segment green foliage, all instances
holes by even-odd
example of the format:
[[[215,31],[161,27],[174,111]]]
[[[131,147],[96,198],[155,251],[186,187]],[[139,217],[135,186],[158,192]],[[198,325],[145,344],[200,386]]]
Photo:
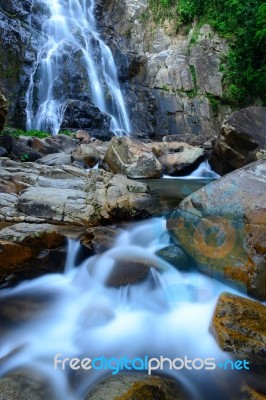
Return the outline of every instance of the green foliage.
[[[26,153],[24,154],[20,157],[21,162],[22,161],[23,162],[27,162],[29,159],[29,155]]]
[[[214,116],[216,117],[218,114],[219,109],[221,102],[221,100],[220,99],[215,97],[215,96],[208,94],[207,96],[210,103],[211,108]]]
[[[260,0],[179,0],[177,8],[179,23],[186,24],[191,22],[196,19],[199,22],[209,23],[218,33],[228,39],[230,44],[230,51],[227,58],[224,63],[225,82],[227,100],[238,105],[247,105],[259,99],[266,105],[266,68],[265,64],[266,52],[266,3]]]
[[[45,138],[50,136],[51,135],[47,132],[37,130],[33,130],[25,131],[21,129],[17,128],[14,128],[6,126],[3,130],[2,129],[1,135],[6,134],[8,134],[14,137],[25,136],[43,138]]]

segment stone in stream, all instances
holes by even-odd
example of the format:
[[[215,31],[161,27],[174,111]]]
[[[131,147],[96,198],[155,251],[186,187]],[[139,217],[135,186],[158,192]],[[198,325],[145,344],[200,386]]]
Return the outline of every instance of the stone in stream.
[[[252,388],[246,385],[244,385],[243,389],[242,387],[243,399],[242,396],[240,400],[265,400],[266,398],[266,394],[259,393],[259,392]]]
[[[188,257],[184,252],[182,249],[175,245],[170,245],[166,247],[161,249],[156,252],[157,256],[161,258],[165,261],[176,267],[180,270],[185,270],[189,268],[191,263]]]
[[[40,224],[21,223],[0,229],[0,286],[5,287],[25,279],[36,277],[48,272],[58,272],[63,270],[66,257],[65,246],[66,238],[60,232],[60,228],[49,224]]]
[[[85,400],[182,400],[186,398],[182,390],[177,383],[177,382],[172,379],[157,376],[153,376],[134,374],[123,375],[119,374],[104,381],[99,383],[85,398]]]
[[[158,178],[162,176],[162,167],[160,163],[154,155],[151,149],[141,142],[137,140],[126,137],[116,137],[111,140],[103,161],[108,165],[110,171],[116,174],[124,174],[130,178]]]
[[[194,260],[198,269],[216,279],[221,280],[230,285],[234,285],[251,296],[261,299],[266,299],[266,262],[265,258],[266,252],[266,159],[251,164],[229,174],[197,191],[181,202],[178,209],[172,213],[167,222],[168,229],[175,242],[185,250]]]
[[[49,388],[49,384],[34,371],[31,371],[25,372],[18,372],[10,374],[4,377],[0,378],[0,400],[43,400],[47,399],[54,400],[57,398],[53,394],[51,389]]]
[[[258,363],[265,363],[266,357],[266,306],[258,302],[254,301],[229,293],[222,293],[219,298],[214,313],[211,324],[211,330],[222,350],[236,354],[246,358],[251,364]]]
[[[122,231],[117,228],[111,226],[107,226],[103,227],[99,226],[99,227],[90,228],[86,230],[86,231],[82,236],[81,240],[81,244],[85,245],[90,251],[91,249],[92,254],[98,254],[110,249],[113,245],[118,235]]]

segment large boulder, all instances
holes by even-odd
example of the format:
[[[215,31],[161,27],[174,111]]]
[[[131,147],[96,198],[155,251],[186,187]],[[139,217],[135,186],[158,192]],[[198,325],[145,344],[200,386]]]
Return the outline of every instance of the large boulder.
[[[97,387],[85,397],[85,400],[145,400],[153,400],[157,399],[172,400],[181,400],[186,398],[183,392],[179,387],[175,380],[163,377],[134,374],[122,375],[120,374],[107,379],[96,386]]]
[[[203,161],[204,155],[204,150],[199,147],[192,146],[189,144],[183,142],[173,141],[165,141],[161,142],[150,142],[145,145],[150,148],[163,166],[163,170],[165,174],[174,175],[184,175],[190,173],[197,168],[201,161]]]
[[[215,170],[222,175],[244,166],[252,162],[263,158],[266,159],[266,107],[253,106],[235,112],[228,118],[222,124],[220,137],[218,138],[214,147],[213,154],[210,161]]]
[[[63,247],[66,241],[64,236],[57,227],[50,224],[41,224],[20,223],[0,229],[0,263],[1,267],[0,274],[0,287],[16,283],[22,279],[26,279],[38,276],[46,272],[55,272],[62,271],[64,266],[66,255]]]
[[[206,274],[232,285],[236,285],[239,289],[254,297],[262,299],[266,299],[266,262],[265,258],[266,252],[266,159],[251,164],[239,170],[233,172],[201,189],[188,197],[180,203],[179,209],[172,214],[167,222],[167,226],[173,238],[179,247],[181,245],[185,252],[191,255],[195,261],[198,268]]]
[[[4,126],[7,114],[8,109],[7,105],[7,101],[5,97],[1,91],[0,89],[0,130],[1,132]]]
[[[116,137],[111,140],[105,156],[104,161],[112,172],[118,174],[124,174],[131,178],[159,178],[162,174],[162,167],[161,165],[154,155],[151,149],[140,141],[126,137]]]
[[[220,296],[216,305],[211,325],[211,330],[222,350],[238,354],[254,362],[261,363],[266,358],[266,306],[258,302],[254,301],[229,293],[223,293]]]
[[[128,179],[121,175],[117,175],[101,170],[94,170],[86,171],[73,166],[52,167],[33,163],[19,163],[3,158],[0,162],[0,171],[2,179],[1,186],[4,192],[0,194],[0,220],[14,222],[43,222],[93,226],[125,220],[139,219],[153,215],[161,210],[160,202],[150,192],[147,185]]]

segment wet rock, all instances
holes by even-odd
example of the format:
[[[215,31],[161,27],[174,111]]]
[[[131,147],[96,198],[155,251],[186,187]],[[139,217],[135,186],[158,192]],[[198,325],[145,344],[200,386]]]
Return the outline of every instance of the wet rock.
[[[184,144],[178,148],[174,154],[168,154],[160,156],[158,160],[162,164],[163,168],[165,174],[174,175],[185,175],[190,173],[197,168],[199,164],[203,161],[204,157],[204,153],[203,149],[197,147],[193,147],[187,144]]]
[[[240,399],[243,400],[265,400],[266,398],[266,394],[259,393],[259,392],[252,388],[246,385],[242,388],[243,398]]]
[[[0,379],[0,400],[41,400],[48,399],[55,400],[51,389],[45,380],[39,376],[34,371],[30,371],[28,374],[14,373],[8,375]]]
[[[0,130],[1,132],[3,128],[6,120],[8,107],[7,102],[7,101],[1,90],[0,91]]]
[[[216,305],[211,325],[211,330],[220,346],[224,351],[228,351],[246,357],[249,362],[265,362],[266,350],[266,306],[260,303],[228,293],[223,293],[220,296]]]
[[[65,237],[60,233],[58,228],[49,224],[38,224],[20,223],[2,229],[0,232],[0,262],[1,266],[0,277],[0,286],[6,286],[15,283],[23,278],[25,279],[35,277],[47,272],[55,272],[63,269],[66,255],[63,247],[65,244]]]
[[[88,130],[89,133],[91,128],[101,129],[104,131],[108,131],[110,122],[110,118],[107,114],[103,113],[95,106],[84,101],[74,100],[69,100],[67,103],[61,128],[66,129],[81,129]]]
[[[235,171],[208,185],[188,197],[180,203],[179,209],[172,214],[167,222],[167,226],[174,241],[186,251],[195,261],[198,269],[214,278],[235,286],[251,296],[261,299],[266,299],[266,262],[265,258],[266,250],[266,160],[261,160]]]
[[[97,385],[95,389],[86,396],[85,400],[139,400],[181,400],[185,398],[178,384],[172,379],[155,376],[151,376],[134,374],[123,375],[119,374],[114,377],[109,378]]]
[[[142,262],[138,261],[121,259],[121,260],[117,259],[109,276],[105,284],[109,287],[117,287],[135,284],[139,283],[143,281],[148,277],[150,270],[152,266],[148,261],[143,260]]]
[[[174,245],[170,245],[156,252],[157,255],[165,261],[176,267],[180,270],[185,270],[189,267],[191,263],[188,258],[187,256],[182,249]]]
[[[116,137],[111,140],[105,156],[104,161],[108,166],[111,171],[117,174],[121,173],[126,175],[130,178],[159,178],[162,174],[162,166],[156,158],[149,147],[139,141],[125,137]]]
[[[9,182],[14,183],[16,188],[20,185],[20,189],[13,193],[1,193],[0,198],[0,220],[15,222],[53,222],[69,224],[93,226],[123,220],[129,220],[147,217],[160,210],[161,206],[158,199],[151,195],[150,191],[146,185],[129,179],[121,175],[115,175],[102,170],[95,170],[85,171],[74,166],[51,167],[34,163],[19,163],[6,159],[0,159],[0,171],[3,182]]]
[[[252,162],[263,158],[266,159],[266,137],[266,107],[253,106],[235,112],[228,118],[222,124],[220,137],[216,141],[210,162],[218,173],[222,175],[229,172],[242,167]]]
[[[81,241],[82,244],[91,250],[92,254],[98,254],[103,252],[111,248],[115,242],[117,235],[121,232],[118,228],[106,226],[107,227],[96,227],[87,229]]]

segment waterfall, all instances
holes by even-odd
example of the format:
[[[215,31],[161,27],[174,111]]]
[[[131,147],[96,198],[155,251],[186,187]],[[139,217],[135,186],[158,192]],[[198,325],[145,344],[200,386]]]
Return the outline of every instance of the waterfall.
[[[46,40],[39,52],[30,77],[30,82],[26,96],[26,114],[27,120],[26,125],[27,129],[49,130],[52,134],[57,134],[63,119],[65,109],[68,100],[77,98],[77,93],[73,93],[73,86],[96,105],[100,111],[109,115],[111,120],[109,129],[117,135],[128,134],[130,130],[130,123],[118,80],[116,66],[111,51],[101,38],[97,28],[94,13],[94,0],[43,0],[48,8],[50,16],[43,20],[42,29]],[[71,75],[67,77],[66,68],[70,68]],[[83,72],[77,76],[77,69]]]
[[[0,309],[5,317],[1,322],[0,349],[0,377],[17,370],[24,371],[36,371],[53,389],[54,395],[50,400],[82,400],[84,396],[107,372],[105,368],[83,373],[60,368],[55,369],[54,362],[57,353],[61,357],[88,357],[92,359],[101,357],[121,359],[125,356],[130,359],[147,355],[151,357],[168,357],[172,359],[176,357],[203,358],[210,357],[216,359],[218,363],[229,358],[229,354],[222,352],[209,331],[209,323],[219,294],[228,289],[225,285],[192,269],[179,271],[156,255],[157,250],[169,244],[170,240],[165,219],[157,218],[135,224],[130,228],[122,232],[111,249],[101,254],[84,260],[77,268],[74,264],[74,260],[79,244],[69,240],[67,268],[64,274],[50,274],[28,281],[23,282],[16,287],[0,291]],[[167,370],[167,363],[163,372],[170,374],[186,388],[189,400],[226,400],[240,397],[230,397],[225,386],[219,386],[219,382],[227,383],[231,380],[236,388],[240,387],[241,376],[235,372],[222,370],[218,368],[213,371],[205,371]],[[114,263],[120,260],[146,263],[153,266],[145,280],[118,288],[109,286],[106,282],[114,267]],[[19,318],[14,320],[14,310],[19,310]],[[222,389],[224,393],[216,393]],[[126,269],[131,267],[125,264]]]

